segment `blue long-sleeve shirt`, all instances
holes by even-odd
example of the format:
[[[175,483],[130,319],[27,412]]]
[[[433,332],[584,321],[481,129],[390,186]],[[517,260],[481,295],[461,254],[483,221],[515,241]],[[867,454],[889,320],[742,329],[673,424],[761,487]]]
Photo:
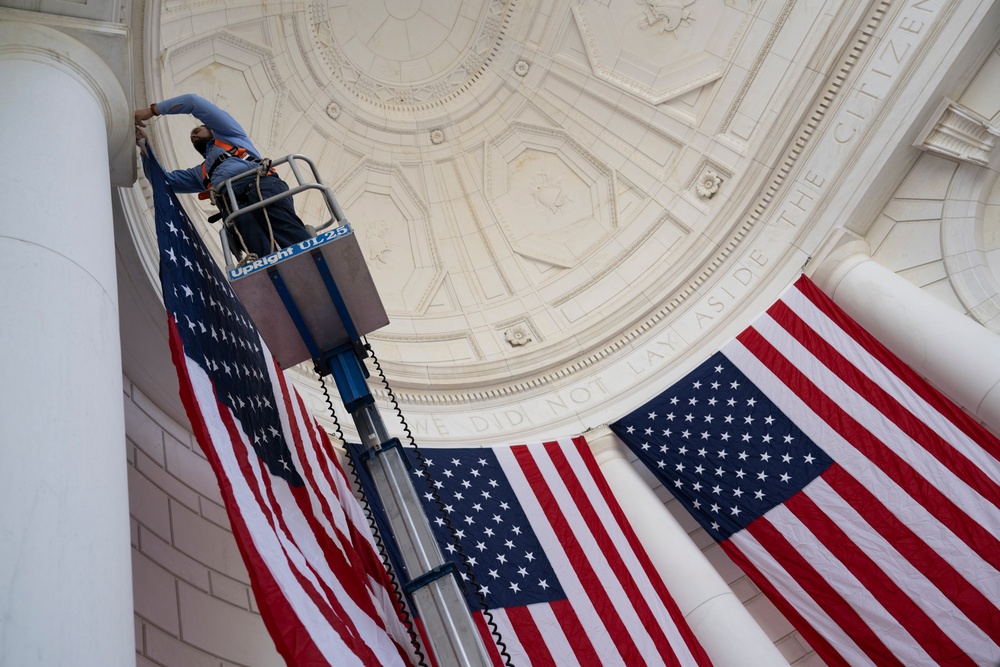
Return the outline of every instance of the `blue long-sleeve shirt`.
[[[176,114],[189,114],[194,116],[213,132],[215,138],[233,146],[244,148],[258,160],[261,156],[241,125],[228,113],[200,96],[193,94],[184,94],[156,103],[156,109],[161,115]],[[167,172],[166,177],[176,193],[194,193],[204,191],[202,164],[195,167]],[[252,167],[248,162],[238,159],[228,159],[218,164],[212,175],[212,183],[219,183]],[[225,150],[209,142],[205,155],[205,164],[210,167]]]

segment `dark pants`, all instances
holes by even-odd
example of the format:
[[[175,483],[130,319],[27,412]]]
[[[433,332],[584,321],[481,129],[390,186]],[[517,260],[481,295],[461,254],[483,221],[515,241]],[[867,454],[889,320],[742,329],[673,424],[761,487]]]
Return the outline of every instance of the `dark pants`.
[[[272,252],[271,243],[272,234],[276,245],[276,249],[292,245],[310,238],[310,234],[299,217],[295,212],[292,197],[287,197],[262,209],[239,216],[234,221],[242,237],[243,243],[234,233],[230,231],[230,245],[235,255],[240,256],[245,244],[247,252],[262,257]],[[270,175],[259,178],[260,197],[258,195],[256,178],[247,179],[246,184],[240,183],[238,187],[234,187],[238,204],[242,208],[289,190],[288,186],[279,176]]]

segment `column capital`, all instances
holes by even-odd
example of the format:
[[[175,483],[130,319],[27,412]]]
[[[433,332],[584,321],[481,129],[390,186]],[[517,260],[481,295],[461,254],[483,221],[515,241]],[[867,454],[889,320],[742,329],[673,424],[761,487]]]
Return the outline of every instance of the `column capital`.
[[[833,296],[843,277],[861,263],[872,260],[870,246],[864,238],[843,227],[838,227],[831,232],[821,245],[815,256],[819,260],[814,263],[809,275],[819,288],[827,294]]]
[[[108,154],[112,185],[131,185],[135,179],[134,123],[127,90],[131,79],[128,54],[129,30],[120,25],[0,8],[0,60],[19,60],[47,65],[63,72],[82,85],[95,99],[103,111],[107,136]],[[107,53],[101,54],[85,41],[91,42]],[[125,72],[123,81],[112,66]],[[111,57],[120,62],[109,63],[105,57]],[[54,25],[41,25],[40,19]]]
[[[598,464],[601,465],[610,460],[617,458],[625,458],[625,455],[622,443],[606,424],[587,431],[584,435],[591,450]]]

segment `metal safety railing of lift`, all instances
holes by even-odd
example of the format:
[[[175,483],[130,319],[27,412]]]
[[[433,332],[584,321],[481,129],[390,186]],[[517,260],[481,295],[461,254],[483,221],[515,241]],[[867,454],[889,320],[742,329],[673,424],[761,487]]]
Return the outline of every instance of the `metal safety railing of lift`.
[[[256,176],[262,167],[253,167],[224,181],[214,188],[220,195],[226,198],[230,214],[225,217],[220,232],[220,239],[224,252],[227,273],[236,267],[229,241],[228,230],[233,227],[237,218],[308,190],[319,190],[331,215],[330,219],[318,227],[314,227],[315,231],[321,231],[335,224],[342,224],[347,220],[332,190],[322,183],[315,163],[303,154],[291,154],[271,161],[267,167],[272,168],[287,164],[295,178],[296,184],[287,191],[242,208],[238,205],[233,184]],[[305,180],[297,163],[301,161],[306,163],[311,171],[313,182]]]

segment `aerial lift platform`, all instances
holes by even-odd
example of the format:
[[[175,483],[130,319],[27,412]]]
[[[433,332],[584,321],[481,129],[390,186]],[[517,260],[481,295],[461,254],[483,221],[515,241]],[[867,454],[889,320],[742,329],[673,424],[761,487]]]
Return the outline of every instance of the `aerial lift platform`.
[[[225,198],[229,214],[224,217],[220,234],[226,261],[226,274],[232,287],[267,344],[280,367],[285,369],[312,358],[322,376],[333,375],[345,407],[351,414],[366,452],[365,458],[410,578],[404,587],[415,604],[438,664],[462,667],[486,667],[490,661],[466,603],[458,569],[442,555],[407,470],[398,439],[389,436],[367,384],[366,352],[360,337],[390,323],[357,240],[331,189],[322,183],[314,163],[304,155],[293,154],[269,163],[263,169],[287,165],[297,183],[284,193],[242,208],[237,205],[233,184],[261,173],[257,166],[216,186],[214,196]],[[330,215],[314,237],[239,266],[235,265],[228,232],[240,216],[309,190],[320,190]],[[310,169],[312,180],[303,178],[303,163]]]

